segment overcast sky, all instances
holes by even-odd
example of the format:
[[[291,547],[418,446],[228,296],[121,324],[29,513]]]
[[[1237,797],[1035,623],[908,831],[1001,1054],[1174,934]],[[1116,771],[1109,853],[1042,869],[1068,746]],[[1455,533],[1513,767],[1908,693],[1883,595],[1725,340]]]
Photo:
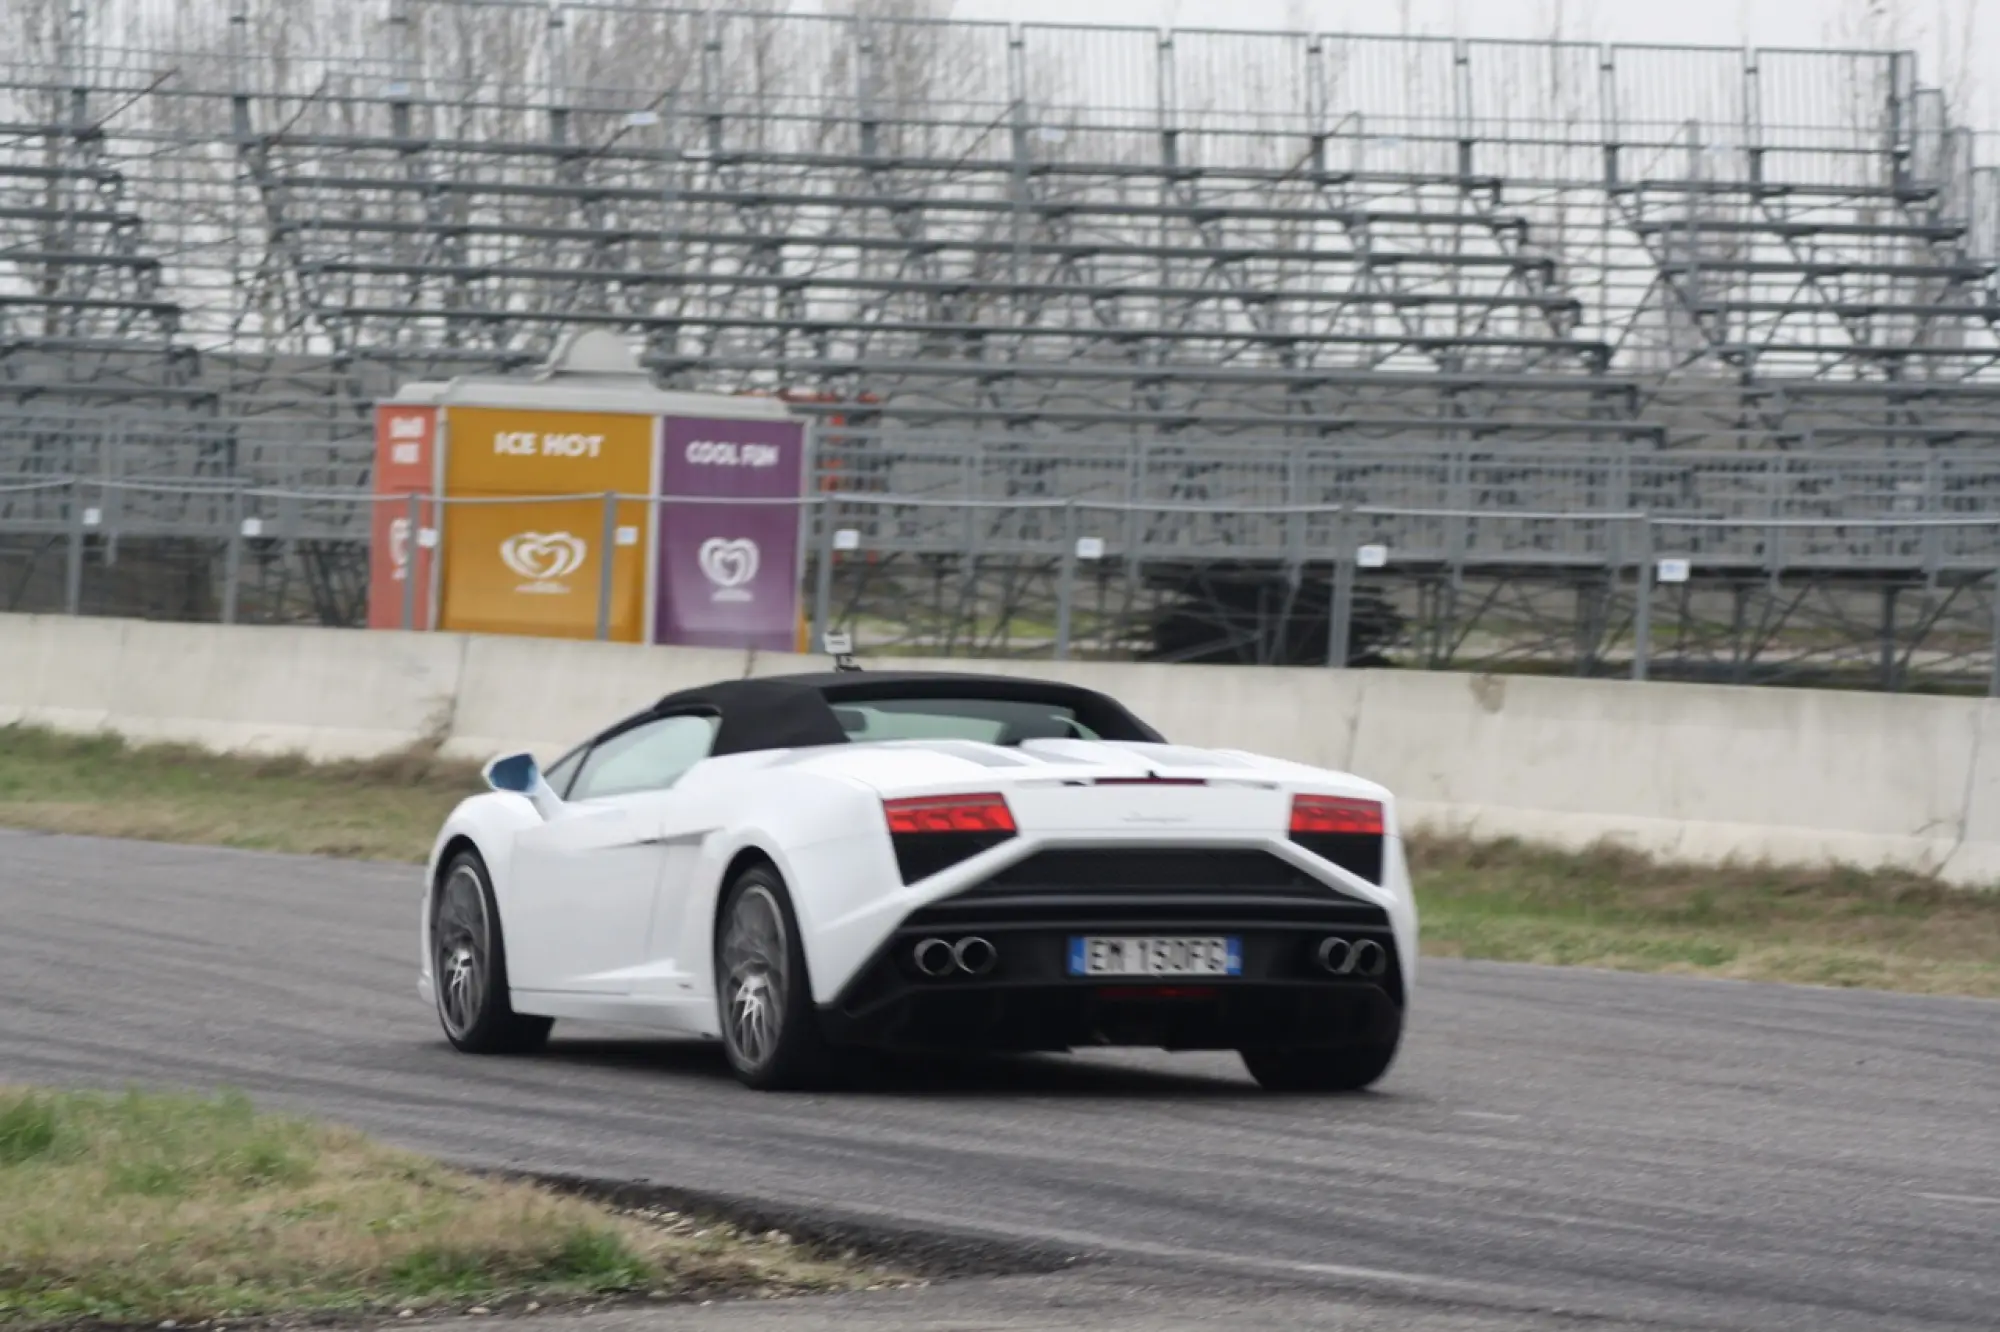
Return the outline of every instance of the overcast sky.
[[[2000,129],[2000,0],[1668,0],[953,0],[954,17],[1032,22],[1083,22],[1239,29],[1306,29],[1355,32],[1410,32],[1475,37],[1541,37],[1559,29],[1567,37],[1588,41],[1784,47],[1896,47],[1918,51],[1921,76],[1928,85],[1965,89],[1977,128]]]

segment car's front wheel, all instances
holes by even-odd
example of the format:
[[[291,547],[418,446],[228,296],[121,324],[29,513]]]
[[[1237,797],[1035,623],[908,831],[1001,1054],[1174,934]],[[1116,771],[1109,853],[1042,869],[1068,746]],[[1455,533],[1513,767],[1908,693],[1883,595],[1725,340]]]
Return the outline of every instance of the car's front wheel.
[[[486,867],[477,852],[459,851],[449,862],[435,900],[431,923],[431,962],[440,1022],[451,1045],[468,1053],[528,1053],[543,1046],[554,1023],[550,1017],[517,1014],[511,1006],[503,931]]]
[[[1379,1080],[1387,1071],[1397,1054],[1398,1040],[1390,1040],[1329,1049],[1258,1050],[1249,1048],[1238,1052],[1250,1074],[1266,1090],[1282,1092],[1345,1092],[1362,1090]]]
[[[801,1089],[818,1084],[829,1074],[833,1056],[813,1006],[805,956],[794,910],[781,878],[766,865],[750,866],[732,882],[723,901],[716,936],[715,969],[723,1044],[733,1072],[745,1085],[762,1090]]]

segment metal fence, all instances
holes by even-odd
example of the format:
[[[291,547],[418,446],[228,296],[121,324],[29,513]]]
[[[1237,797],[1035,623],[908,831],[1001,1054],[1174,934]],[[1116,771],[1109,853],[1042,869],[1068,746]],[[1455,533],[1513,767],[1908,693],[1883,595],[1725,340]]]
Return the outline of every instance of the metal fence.
[[[1567,444],[1499,439],[1411,438],[1390,442],[1361,439],[1310,441],[1254,434],[1234,437],[1162,434],[1136,438],[820,425],[813,448],[812,487],[819,490],[1011,505],[1049,499],[1101,504],[1195,503],[1213,510],[1279,504],[1370,505],[1399,510],[1638,510],[1696,518],[1842,518],[2000,515],[2000,450],[1956,444],[1827,447],[1806,436],[1788,449],[1743,447],[1659,449],[1598,439]],[[0,410],[0,528],[57,516],[69,480],[104,486],[123,523],[151,524],[156,499],[177,531],[208,513],[220,538],[232,516],[215,498],[237,488],[265,496],[348,495],[367,490],[375,443],[364,421],[334,441],[326,423],[222,418],[178,426],[128,414],[104,417]],[[322,446],[337,442],[345,463],[329,468]]]
[[[40,31],[17,19],[16,49],[0,68],[23,87],[84,85],[127,96],[163,91],[181,111],[179,129],[212,128],[182,104],[211,88],[287,103],[295,116],[321,101],[348,117],[373,104],[459,109],[465,130],[488,133],[531,115],[617,119],[633,135],[682,131],[696,148],[704,120],[723,119],[739,137],[718,148],[823,146],[829,135],[875,133],[949,158],[994,151],[1016,125],[1060,132],[1035,136],[1037,152],[1118,161],[1180,147],[1182,160],[1209,166],[1263,161],[1263,140],[1349,137],[1377,168],[1400,169],[1427,154],[1451,171],[1465,142],[1499,139],[1532,156],[1522,163],[1478,161],[1478,170],[1558,178],[1601,173],[1600,144],[1618,144],[1634,156],[1710,156],[1723,177],[1764,178],[1756,156],[1811,160],[1814,178],[1829,174],[1827,162],[1902,149],[1928,161],[1950,126],[1919,103],[1923,89],[1913,52],[1582,43],[1296,31],[1249,31],[775,13],[760,8],[602,0],[523,4],[476,0],[393,0],[278,8],[259,0],[204,7],[163,7],[147,0],[78,0]]]
[[[1467,641],[1484,636],[1491,659],[1647,679],[1665,650],[1727,659],[1764,661],[1838,659],[1890,689],[1934,679],[2000,693],[2000,513],[1797,516],[1780,511],[1745,517],[1618,509],[1508,510],[1339,504],[1230,505],[1025,498],[1011,501],[834,493],[761,502],[800,510],[800,602],[813,629],[862,625],[861,640],[954,656],[993,650],[1050,657],[1143,655],[1143,628],[1162,601],[1141,591],[1176,570],[1195,578],[1232,568],[1317,593],[1318,661],[1341,662],[1370,606],[1394,603],[1425,622],[1398,642],[1413,665],[1463,665]],[[402,542],[433,549],[459,506],[601,502],[605,534],[614,530],[622,506],[746,502],[634,494],[461,498],[67,478],[0,482],[0,535],[61,566],[59,607],[84,614],[87,570],[116,562],[122,548],[171,546],[203,552],[222,623],[302,618],[270,590],[272,578],[311,556],[365,595],[369,534],[384,517]],[[611,618],[611,561],[601,561],[596,632],[606,637]],[[404,579],[401,622],[417,626],[417,586]],[[353,598],[346,613],[321,622],[360,623]],[[144,522],[127,520],[142,495]]]

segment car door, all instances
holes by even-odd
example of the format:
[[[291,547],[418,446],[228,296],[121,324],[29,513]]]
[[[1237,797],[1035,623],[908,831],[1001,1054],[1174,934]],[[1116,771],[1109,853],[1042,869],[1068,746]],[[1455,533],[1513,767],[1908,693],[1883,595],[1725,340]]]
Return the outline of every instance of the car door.
[[[661,807],[662,822],[657,834],[662,855],[660,875],[656,886],[649,959],[631,997],[647,1004],[671,1006],[695,1002],[695,969],[708,967],[711,917],[693,915],[692,891],[696,868],[701,864],[705,845],[730,814],[726,803],[694,785],[699,779],[691,775],[669,792]]]
[[[661,841],[673,782],[710,751],[716,720],[699,712],[644,718],[599,738],[583,756],[564,793],[566,806],[557,816],[516,835],[509,899],[505,904],[510,984],[521,990],[614,996],[631,994],[649,963],[649,946],[660,877],[670,856]]]

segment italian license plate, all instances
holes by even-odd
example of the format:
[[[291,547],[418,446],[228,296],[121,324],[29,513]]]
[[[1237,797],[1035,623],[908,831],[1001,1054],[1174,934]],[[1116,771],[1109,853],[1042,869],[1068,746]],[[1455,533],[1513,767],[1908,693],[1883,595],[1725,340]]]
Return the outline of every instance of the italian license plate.
[[[1069,974],[1077,976],[1238,976],[1242,974],[1241,940],[1235,937],[1114,937],[1080,936],[1069,939]]]

